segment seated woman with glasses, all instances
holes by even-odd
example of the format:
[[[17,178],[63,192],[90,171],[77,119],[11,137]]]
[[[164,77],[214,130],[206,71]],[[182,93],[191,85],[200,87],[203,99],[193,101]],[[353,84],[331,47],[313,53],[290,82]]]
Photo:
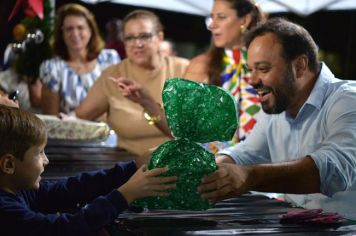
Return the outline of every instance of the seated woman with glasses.
[[[40,70],[40,77],[43,84],[42,91],[42,99],[41,106],[44,114],[58,115],[60,112],[68,114],[74,110],[85,98],[90,88],[101,73],[105,69],[110,65],[120,62],[120,59],[116,51],[111,49],[104,49],[104,42],[100,36],[98,28],[93,14],[86,8],[78,4],[66,4],[59,8],[56,17],[54,33],[54,47],[55,57],[42,63]]]
[[[170,131],[167,125],[162,107],[162,101],[161,94],[165,80],[174,77],[181,77],[185,71],[189,61],[185,59],[176,57],[164,57],[160,55],[160,45],[163,39],[163,28],[158,18],[154,13],[144,10],[135,10],[127,15],[123,21],[123,34],[124,42],[127,58],[123,60],[119,64],[111,66],[103,72],[99,79],[96,81],[90,90],[87,97],[75,111],[77,117],[92,120],[107,112],[108,116],[108,122],[118,135],[118,146],[132,153],[140,156],[148,152],[151,148],[155,147],[171,138]]]
[[[243,43],[243,37],[244,33],[259,22],[265,19],[257,4],[252,0],[214,0],[214,2],[210,17],[206,19],[207,26],[212,34],[212,46],[207,52],[192,59],[185,73],[184,77],[190,79],[223,87],[232,93],[235,98],[238,105],[239,115],[239,127],[232,142],[216,142],[207,144],[207,148],[214,153],[223,148],[232,145],[237,142],[244,139],[251,131],[258,118],[258,116],[262,110],[260,106],[258,95],[248,83],[250,74],[246,67],[247,53]]]

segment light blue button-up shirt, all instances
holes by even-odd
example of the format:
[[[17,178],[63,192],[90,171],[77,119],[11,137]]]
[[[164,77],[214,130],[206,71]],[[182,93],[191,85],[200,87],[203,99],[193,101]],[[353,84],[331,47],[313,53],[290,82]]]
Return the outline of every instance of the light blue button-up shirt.
[[[309,208],[325,208],[330,209],[330,197],[339,192],[343,195],[349,193],[354,196],[356,192],[356,82],[340,80],[334,77],[326,65],[322,63],[322,70],[310,95],[295,118],[290,117],[286,112],[274,115],[267,115],[259,120],[250,136],[243,142],[231,148],[223,150],[219,153],[230,155],[239,164],[244,165],[282,162],[300,159],[306,156],[311,156],[319,170],[321,183],[321,194],[297,195],[289,195],[292,201],[295,196],[297,205]],[[324,207],[323,202],[328,201],[329,207]],[[356,209],[355,214],[350,218],[356,217]],[[335,209],[340,211],[340,206]]]

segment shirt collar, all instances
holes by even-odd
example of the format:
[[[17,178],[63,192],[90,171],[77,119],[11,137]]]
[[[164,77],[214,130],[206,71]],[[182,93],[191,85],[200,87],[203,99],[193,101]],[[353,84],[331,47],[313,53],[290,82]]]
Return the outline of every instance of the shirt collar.
[[[306,115],[311,113],[313,109],[317,109],[320,110],[328,96],[327,92],[328,88],[328,85],[334,77],[334,76],[330,70],[325,64],[326,63],[321,63],[320,66],[321,66],[321,70],[316,81],[314,86],[308,98],[299,111],[296,117],[297,118],[291,118],[289,114],[285,111],[285,116],[288,121],[291,122],[298,122],[299,120],[303,120]]]
[[[317,109],[320,110],[325,101],[327,97],[327,93],[328,85],[331,81],[334,76],[330,70],[325,64],[326,63],[321,63],[321,70],[318,77],[316,82],[305,104],[307,104],[313,106]]]

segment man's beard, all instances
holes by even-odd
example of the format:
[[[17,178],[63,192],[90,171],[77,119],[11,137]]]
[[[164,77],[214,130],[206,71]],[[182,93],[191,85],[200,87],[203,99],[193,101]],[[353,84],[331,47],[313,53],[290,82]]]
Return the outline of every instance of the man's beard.
[[[294,97],[296,92],[295,83],[296,80],[293,74],[292,67],[291,65],[288,65],[287,69],[283,75],[284,79],[282,84],[278,85],[274,88],[269,86],[263,86],[266,90],[270,90],[274,96],[275,98],[275,103],[271,105],[268,105],[268,101],[262,102],[261,101],[262,108],[266,114],[279,114],[286,110],[291,101],[291,97],[292,99]]]

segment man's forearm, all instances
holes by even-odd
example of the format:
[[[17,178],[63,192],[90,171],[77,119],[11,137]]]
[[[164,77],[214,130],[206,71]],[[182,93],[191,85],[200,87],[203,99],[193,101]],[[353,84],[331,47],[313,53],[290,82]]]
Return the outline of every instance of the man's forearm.
[[[250,166],[246,166],[250,179],[252,187],[254,191],[274,192],[299,194],[320,193],[320,181],[319,172],[312,158],[306,157],[295,161],[271,164],[263,164]]]

